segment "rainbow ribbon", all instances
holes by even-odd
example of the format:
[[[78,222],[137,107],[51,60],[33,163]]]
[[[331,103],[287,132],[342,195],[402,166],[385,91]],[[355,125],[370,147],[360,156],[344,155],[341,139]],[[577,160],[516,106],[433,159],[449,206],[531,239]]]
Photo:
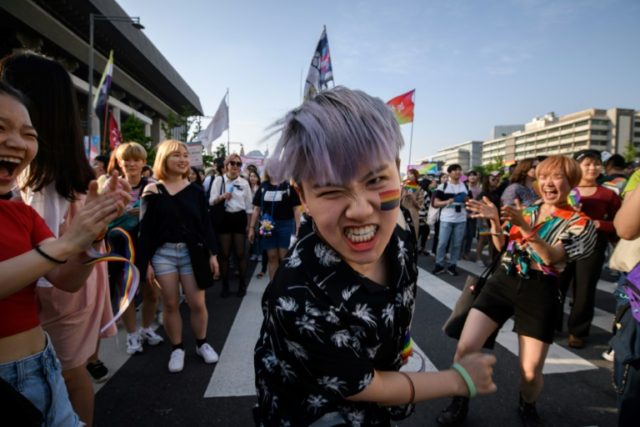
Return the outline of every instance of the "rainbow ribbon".
[[[119,310],[109,322],[101,327],[100,332],[102,333],[118,320],[134,299],[140,282],[140,273],[138,269],[135,265],[135,251],[131,236],[127,231],[120,227],[115,227],[109,231],[109,235],[121,235],[126,241],[124,256],[112,252],[107,244],[107,254],[102,254],[93,249],[88,249],[87,254],[91,259],[83,264],[88,265],[93,265],[99,262],[121,262],[125,263],[121,285],[119,291],[120,299]]]

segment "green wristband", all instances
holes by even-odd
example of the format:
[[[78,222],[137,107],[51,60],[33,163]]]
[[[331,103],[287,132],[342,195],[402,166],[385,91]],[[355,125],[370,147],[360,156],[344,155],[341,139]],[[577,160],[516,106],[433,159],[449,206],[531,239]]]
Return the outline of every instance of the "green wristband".
[[[461,364],[455,363],[450,367],[454,370],[461,376],[465,383],[468,389],[469,393],[469,397],[472,398],[477,395],[477,390],[475,385],[471,377],[465,368]]]

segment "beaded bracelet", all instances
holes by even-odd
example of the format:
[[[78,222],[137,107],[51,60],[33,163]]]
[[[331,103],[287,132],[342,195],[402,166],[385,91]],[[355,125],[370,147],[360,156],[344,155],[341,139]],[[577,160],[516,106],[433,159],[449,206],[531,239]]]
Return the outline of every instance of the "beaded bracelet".
[[[49,255],[42,250],[40,246],[35,246],[35,250],[43,257],[52,262],[58,264],[64,264],[68,261],[66,260],[60,260],[53,257]]]
[[[477,395],[477,390],[475,385],[471,377],[465,368],[461,364],[455,363],[450,367],[453,369],[461,376],[465,383],[468,389],[469,393],[469,397],[472,398]]]
[[[399,374],[406,378],[409,384],[410,388],[410,398],[407,404],[411,404],[414,403],[415,397],[415,387],[413,382],[409,375],[404,372],[398,371]]]

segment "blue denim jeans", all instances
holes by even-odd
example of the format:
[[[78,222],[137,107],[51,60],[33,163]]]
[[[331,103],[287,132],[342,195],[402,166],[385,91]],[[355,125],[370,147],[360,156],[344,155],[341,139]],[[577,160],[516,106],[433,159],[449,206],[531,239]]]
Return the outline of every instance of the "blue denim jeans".
[[[61,366],[57,358],[48,335],[45,349],[41,352],[13,362],[0,364],[0,375],[3,379],[34,404],[36,408],[42,412],[44,425],[49,426],[72,427],[79,426],[79,419],[72,408],[61,372]]]
[[[457,223],[440,221],[439,237],[436,256],[436,265],[445,266],[445,258],[447,246],[451,238],[449,265],[455,266],[459,258],[462,244],[466,228],[466,221]]]

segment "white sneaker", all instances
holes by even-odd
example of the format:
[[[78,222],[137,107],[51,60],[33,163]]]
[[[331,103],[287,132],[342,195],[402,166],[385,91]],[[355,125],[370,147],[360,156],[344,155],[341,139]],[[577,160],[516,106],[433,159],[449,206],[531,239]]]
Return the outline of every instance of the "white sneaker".
[[[138,331],[142,339],[152,346],[155,346],[159,344],[165,340],[152,329],[150,328],[142,328]]]
[[[210,364],[215,363],[219,360],[219,356],[215,351],[208,343],[204,343],[202,346],[198,347],[196,345],[196,354],[202,357],[206,364]]]
[[[127,348],[126,350],[127,354],[132,355],[143,351],[143,342],[142,338],[138,332],[134,332],[127,335]]]
[[[181,372],[183,370],[184,366],[185,351],[181,349],[176,349],[172,351],[168,365],[168,370],[173,373]]]
[[[604,351],[602,354],[602,358],[608,361],[613,362],[615,358],[615,353],[613,349],[611,349]]]

